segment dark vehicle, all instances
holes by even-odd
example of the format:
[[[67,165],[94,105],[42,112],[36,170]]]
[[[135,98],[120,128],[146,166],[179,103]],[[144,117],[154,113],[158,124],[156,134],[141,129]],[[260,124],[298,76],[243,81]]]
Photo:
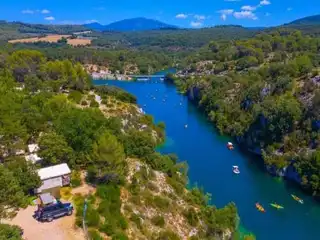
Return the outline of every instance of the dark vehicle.
[[[40,221],[46,221],[51,222],[55,218],[68,215],[68,216],[72,215],[73,211],[73,207],[71,203],[63,203],[59,201],[55,204],[53,204],[48,206],[40,207],[37,211],[35,215],[36,219]]]

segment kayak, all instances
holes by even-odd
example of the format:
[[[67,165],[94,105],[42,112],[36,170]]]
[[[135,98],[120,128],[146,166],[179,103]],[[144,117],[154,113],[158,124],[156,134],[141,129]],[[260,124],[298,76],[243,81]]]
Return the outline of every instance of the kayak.
[[[255,204],[255,205],[258,211],[263,212],[263,213],[266,212],[264,208],[262,207],[263,206],[258,203]]]
[[[298,197],[292,194],[291,193],[292,198],[302,204],[304,203],[304,201]]]
[[[278,209],[283,209],[284,207],[280,205],[275,203],[271,203],[270,205],[275,208]]]

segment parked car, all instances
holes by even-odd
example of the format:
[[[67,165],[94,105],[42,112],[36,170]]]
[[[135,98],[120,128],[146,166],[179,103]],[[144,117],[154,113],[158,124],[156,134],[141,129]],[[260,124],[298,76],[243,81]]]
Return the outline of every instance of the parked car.
[[[52,204],[47,206],[41,207],[38,209],[35,215],[36,219],[40,221],[46,221],[51,222],[55,218],[68,215],[68,216],[72,215],[73,211],[73,207],[71,203],[63,203],[59,201],[55,204]]]

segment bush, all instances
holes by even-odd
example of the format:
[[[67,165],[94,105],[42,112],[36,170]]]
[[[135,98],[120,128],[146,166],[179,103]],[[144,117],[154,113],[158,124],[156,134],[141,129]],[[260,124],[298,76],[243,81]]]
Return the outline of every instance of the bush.
[[[95,100],[91,100],[90,105],[90,107],[99,107],[99,103]]]
[[[4,224],[0,224],[0,239],[5,240],[20,240],[22,239],[21,234],[22,229],[20,227],[12,225]]]
[[[72,171],[71,179],[71,183],[72,187],[77,187],[81,185],[81,173],[78,171]]]
[[[86,100],[82,100],[84,101],[81,101],[81,105],[83,106],[87,106],[88,104],[88,102]]]
[[[154,197],[153,201],[155,206],[160,209],[162,210],[166,210],[168,209],[170,204],[170,200],[167,198],[166,197],[154,196]]]
[[[108,100],[104,99],[100,102],[103,103],[101,104],[108,105]]]
[[[198,217],[196,211],[195,212],[194,208],[190,208],[187,210],[183,212],[185,213],[183,213],[187,220],[190,225],[195,227],[196,225],[197,227],[198,221]]]
[[[165,222],[165,221],[163,217],[164,216],[158,215],[156,216],[154,216],[151,220],[152,223],[157,226],[162,228],[163,226],[164,228]]]
[[[100,219],[99,212],[93,208],[89,205],[86,213],[86,219],[85,219],[88,226],[89,227],[98,227],[100,222]]]
[[[180,237],[176,234],[173,232],[169,230],[165,230],[167,231],[161,231],[158,236],[157,239],[158,240],[180,240]]]
[[[113,237],[112,235],[112,240],[128,240],[129,239],[126,235],[125,233],[121,232],[120,233],[116,233]]]
[[[142,227],[142,223],[141,218],[139,215],[133,213],[132,215],[131,213],[130,220],[136,224],[139,229],[143,228]]]
[[[88,232],[91,240],[102,240],[104,239],[100,236],[99,232],[93,229],[90,229]]]
[[[77,91],[73,91],[68,95],[68,99],[78,104],[80,103],[83,96],[81,92]]]

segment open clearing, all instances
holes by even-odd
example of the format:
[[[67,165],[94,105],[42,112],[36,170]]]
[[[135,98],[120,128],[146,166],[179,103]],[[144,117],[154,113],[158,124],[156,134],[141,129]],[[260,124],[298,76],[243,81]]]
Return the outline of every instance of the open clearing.
[[[67,216],[56,219],[51,222],[39,222],[33,218],[33,214],[37,207],[33,206],[30,206],[25,209],[21,209],[18,213],[14,218],[10,220],[5,220],[1,222],[5,223],[12,224],[20,226],[24,230],[23,239],[28,240],[44,240],[42,239],[51,240],[84,240],[85,238],[83,231],[80,228],[76,229],[74,225],[75,221],[75,213],[71,216]]]
[[[29,38],[21,39],[17,39],[8,41],[8,42],[13,44],[18,43],[29,43],[42,42],[46,42],[55,43],[62,38],[69,38],[72,36],[70,35],[47,35],[49,36],[41,37]],[[89,45],[91,44],[91,40],[89,39],[67,39],[69,45],[76,46],[80,46]]]

